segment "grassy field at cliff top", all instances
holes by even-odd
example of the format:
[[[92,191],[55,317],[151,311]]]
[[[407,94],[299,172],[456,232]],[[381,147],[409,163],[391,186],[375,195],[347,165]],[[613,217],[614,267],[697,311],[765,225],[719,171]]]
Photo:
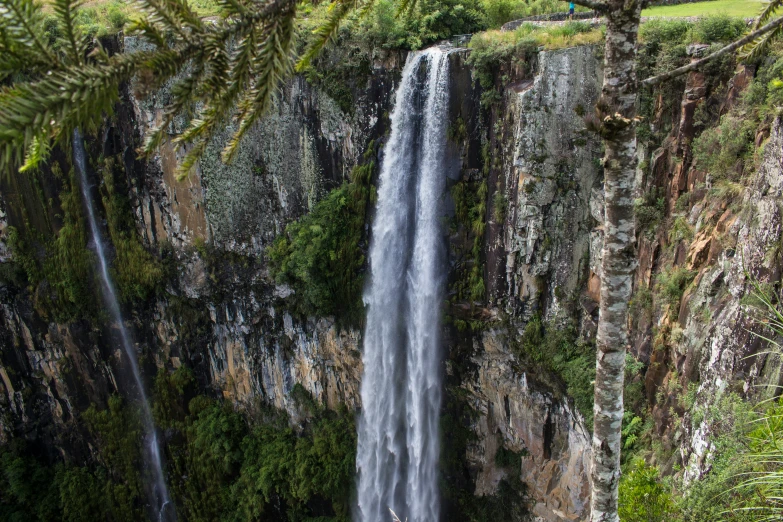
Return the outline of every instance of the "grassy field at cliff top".
[[[757,17],[765,3],[760,0],[712,0],[712,1],[666,6],[653,7],[643,10],[642,16],[649,17],[696,17],[709,16],[723,14],[734,17],[753,18]]]

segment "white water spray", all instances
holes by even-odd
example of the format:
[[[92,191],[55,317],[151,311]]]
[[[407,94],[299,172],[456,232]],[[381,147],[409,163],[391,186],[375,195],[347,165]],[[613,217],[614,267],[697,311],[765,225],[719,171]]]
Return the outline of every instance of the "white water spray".
[[[163,471],[157,432],[154,425],[152,414],[141,377],[135,350],[131,342],[130,336],[124,324],[115,289],[109,273],[104,239],[97,223],[94,206],[90,193],[86,164],[86,156],[82,136],[79,130],[75,129],[73,135],[73,159],[80,178],[81,191],[91,235],[98,260],[103,299],[112,323],[117,326],[119,340],[126,355],[139,396],[142,413],[142,421],[145,433],[144,460],[153,481],[150,488],[152,506],[158,517],[158,522],[174,522],[176,515],[167,488]]]
[[[437,48],[409,54],[391,117],[391,135],[384,151],[370,253],[371,283],[365,296],[368,311],[363,353],[364,373],[361,386],[362,412],[359,420],[357,457],[358,495],[357,522],[379,522],[391,520],[390,508],[402,519],[411,522],[438,522],[440,514],[437,474],[439,447],[438,419],[441,402],[440,312],[442,303],[445,241],[440,222],[446,175],[446,123],[448,119],[448,51]]]

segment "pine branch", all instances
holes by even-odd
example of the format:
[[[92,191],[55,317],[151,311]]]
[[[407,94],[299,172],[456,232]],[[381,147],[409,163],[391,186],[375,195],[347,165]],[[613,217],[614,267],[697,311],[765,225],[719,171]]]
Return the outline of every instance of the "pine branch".
[[[245,96],[243,100],[239,105],[239,127],[223,150],[222,158],[225,163],[232,161],[242,137],[268,108],[273,98],[273,94],[285,77],[292,72],[293,54],[293,38],[295,30],[295,4],[291,3],[291,12],[283,16],[265,32],[262,45],[258,52],[258,58],[254,78],[262,79]]]
[[[745,60],[751,60],[759,58],[767,48],[771,42],[781,34],[782,26],[777,27],[759,39],[757,39],[752,42],[745,45],[739,52],[740,57]]]
[[[159,49],[166,49],[170,47],[162,31],[151,21],[145,18],[141,18],[130,25],[128,29],[129,33],[138,35],[150,42]]]
[[[287,0],[287,4],[282,2],[275,2],[279,9],[262,22],[260,32],[251,31],[242,39],[232,61],[230,81],[220,84],[225,86],[224,90],[215,84],[205,85],[207,104],[185,132],[174,140],[179,146],[192,145],[183,158],[178,171],[178,178],[185,178],[204,151],[210,138],[228,119],[228,115],[238,100],[238,129],[223,150],[223,161],[230,162],[242,137],[260,114],[266,111],[271,101],[273,92],[292,70],[293,48],[296,8],[295,0]]]
[[[780,8],[783,4],[783,0],[771,0],[759,16],[753,26],[753,30],[758,29],[770,19]]]
[[[183,6],[181,0],[138,0],[138,4],[142,12],[146,14],[147,21],[149,25],[174,33],[186,44],[192,43],[191,34],[184,29],[187,27],[194,29],[193,19],[195,18],[198,23],[196,25],[197,31],[204,27],[201,23],[187,6]]]
[[[0,18],[7,30],[11,31],[19,42],[34,48],[52,64],[57,64],[58,60],[55,55],[44,42],[41,36],[40,25],[42,6],[33,0],[0,0]]]
[[[233,76],[231,81],[226,82],[225,87],[205,93],[200,97],[207,98],[207,104],[182,135],[176,138],[176,142],[182,144],[205,140],[214,132],[216,128],[225,123],[227,114],[249,82],[251,58],[255,50],[255,42],[253,38],[243,40],[243,44],[240,50],[238,61],[243,66],[235,67],[232,71]]]
[[[761,38],[757,38],[743,46],[739,53],[742,58],[746,60],[758,58],[768,46],[780,33],[780,26]],[[754,31],[758,29],[778,11],[783,4],[783,0],[771,0],[759,16],[753,26]]]
[[[82,39],[79,31],[74,25],[75,10],[79,8],[81,2],[72,0],[55,0],[53,6],[54,11],[57,16],[59,22],[66,41],[71,63],[77,64],[81,64],[86,51],[87,50],[78,44]]]
[[[238,0],[216,0],[217,4],[223,12],[224,19],[231,16],[235,16],[239,17],[247,15],[249,12],[248,8],[244,5]]]
[[[191,122],[191,126],[204,125],[207,118],[216,123],[225,119],[225,115],[249,80],[251,66],[255,49],[255,27],[250,25],[248,35],[234,35],[233,38],[239,38],[237,49],[232,56],[230,65],[226,64],[221,70],[230,71],[230,78],[218,77],[213,69],[211,76],[203,80],[207,60],[203,57],[212,55],[211,49],[228,45],[218,37],[193,58],[195,69],[186,77],[172,87],[172,101],[167,107],[161,122],[157,127],[151,130],[145,138],[143,153],[150,154],[162,143],[164,133],[175,117],[196,99],[212,100],[211,105],[202,110],[201,116]],[[200,139],[196,134],[185,137],[194,140]],[[203,129],[203,133],[210,133],[211,129]]]
[[[0,23],[0,80],[4,79],[8,76],[24,70],[30,74],[34,74],[51,69],[52,65],[46,59],[29,47],[15,45],[16,41],[8,33],[7,29]]]
[[[204,88],[209,92],[219,93],[224,90],[229,78],[229,57],[227,49],[229,42],[211,40],[211,38],[205,46],[205,55],[209,57],[208,66],[209,64],[209,73],[206,78]]]
[[[76,127],[93,128],[101,123],[105,113],[110,113],[118,96],[118,87],[121,82],[128,80],[138,66],[152,55],[144,53],[132,55],[116,55],[106,62],[98,64],[73,64],[51,73],[36,81],[20,82],[0,89],[0,144],[2,151],[0,158],[0,170],[5,170],[22,162],[24,154],[34,153],[36,148],[43,150],[50,147],[52,142],[62,142],[68,139],[71,130]]]
[[[199,33],[203,32],[204,24],[200,17],[192,10],[186,0],[166,0],[167,5],[171,6],[172,11],[179,19],[183,21],[185,25],[195,32]]]
[[[223,19],[207,25],[192,12],[185,0],[139,0],[145,15],[133,28],[140,36],[156,46],[154,50],[108,56],[100,46],[87,56],[88,45],[81,37],[75,23],[80,0],[55,0],[55,13],[61,26],[65,51],[61,59],[47,46],[39,5],[33,0],[0,0],[0,78],[12,73],[24,71],[28,79],[0,89],[0,168],[7,172],[21,164],[26,171],[40,163],[53,146],[67,143],[74,128],[95,129],[114,108],[120,84],[137,74],[157,86],[188,69],[190,73],[175,83],[161,123],[146,135],[143,151],[148,153],[161,144],[175,115],[191,109],[196,101],[204,101],[204,106],[183,134],[173,141],[187,150],[178,174],[186,175],[205,151],[215,132],[222,127],[235,110],[237,127],[222,153],[223,161],[232,160],[243,136],[270,106],[282,81],[293,72],[296,8],[296,0],[219,0],[223,13]],[[340,22],[353,10],[373,0],[335,0],[334,10],[318,35],[320,39],[312,49],[315,53],[336,35]]]
[[[148,155],[153,153],[163,142],[165,132],[172,123],[175,117],[184,110],[196,98],[196,94],[204,69],[203,64],[197,60],[194,60],[195,68],[190,74],[175,84],[172,88],[172,102],[167,106],[162,118],[161,123],[154,127],[146,134],[142,150],[143,153]]]
[[[778,29],[783,25],[783,15],[781,17],[750,33],[736,41],[716,51],[705,57],[695,61],[689,64],[660,75],[645,79],[642,83],[645,85],[655,85],[700,68],[710,61],[714,59],[734,51],[762,36],[765,34]]]
[[[318,55],[327,44],[335,38],[339,30],[340,25],[347,16],[353,11],[365,4],[365,8],[369,8],[374,2],[374,0],[335,0],[329,5],[327,20],[313,31],[314,38],[309,45],[307,50],[300,59],[296,67],[297,71],[301,71],[310,64],[312,60]],[[408,2],[415,2],[415,0],[402,0],[403,3]]]

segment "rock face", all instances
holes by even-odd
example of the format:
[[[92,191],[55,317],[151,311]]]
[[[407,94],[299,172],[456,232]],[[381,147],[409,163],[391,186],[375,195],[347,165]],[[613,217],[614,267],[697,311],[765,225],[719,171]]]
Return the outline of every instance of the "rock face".
[[[144,189],[137,196],[142,223],[151,242],[168,240],[176,247],[192,244],[195,239],[212,242],[216,247],[247,255],[262,256],[265,247],[292,221],[306,212],[329,191],[347,179],[369,140],[384,135],[386,122],[384,115],[390,108],[395,79],[400,65],[400,55],[392,53],[373,65],[373,73],[355,95],[355,111],[353,115],[343,113],[339,106],[321,90],[312,86],[300,75],[287,82],[269,114],[248,133],[231,165],[222,164],[219,153],[234,129],[229,125],[213,140],[195,172],[184,182],[177,182],[174,175],[178,159],[172,146],[165,145],[149,166]],[[149,96],[134,94],[142,89],[133,81],[130,87],[132,105],[137,124],[135,131],[140,135],[161,120],[164,107],[170,96],[169,85]],[[144,47],[134,38],[125,38],[125,47],[128,52]],[[175,135],[183,131],[187,122],[175,120],[171,133]]]
[[[261,399],[296,414],[290,392],[297,383],[326,405],[358,408],[361,365],[359,332],[337,327],[332,319],[297,319],[286,311],[285,300],[292,290],[270,283],[262,253],[285,226],[307,212],[323,195],[346,180],[368,142],[386,133],[386,117],[400,65],[399,55],[392,53],[373,64],[373,75],[355,92],[357,109],[351,116],[342,112],[331,98],[298,76],[285,86],[270,114],[247,135],[232,166],[218,161],[221,144],[230,129],[217,136],[195,172],[183,181],[176,181],[177,154],[168,143],[150,160],[137,160],[135,152],[146,129],[160,120],[170,85],[144,98],[135,82],[126,87],[115,115],[89,147],[95,158],[99,154],[119,158],[138,232],[151,251],[162,251],[175,268],[158,298],[125,309],[148,375],[154,377],[157,367],[190,366],[204,388],[242,405]],[[75,417],[92,403],[104,404],[111,393],[121,390],[122,358],[105,333],[94,329],[86,319],[60,324],[34,310],[34,296],[9,284],[3,290],[2,410],[2,436],[23,433],[75,452],[82,446]],[[3,186],[3,205],[16,209],[10,216],[2,215],[2,261],[10,261],[8,225],[27,230],[26,199],[35,198],[35,187]],[[61,187],[49,172],[42,173],[46,199],[54,202]],[[45,233],[56,233],[61,225],[51,220],[38,228]],[[186,123],[178,119],[169,131],[176,135]],[[128,51],[139,47],[134,38],[125,39]],[[60,209],[44,207],[40,213],[56,215]]]
[[[500,446],[523,453],[520,475],[533,500],[532,513],[539,520],[583,520],[588,515],[590,439],[580,415],[571,408],[567,401],[556,399],[544,383],[536,382],[535,376],[519,370],[500,332],[490,331],[484,334],[478,347],[479,356],[474,360],[477,366],[477,379],[466,384],[474,407],[480,414],[474,428],[478,436],[479,443],[469,452],[468,459],[477,466],[476,495],[493,494],[507,472],[495,465],[495,456]]]
[[[590,438],[582,417],[565,398],[549,375],[534,375],[522,368],[512,353],[510,338],[518,337],[533,313],[553,322],[571,316],[589,330],[590,313],[572,310],[575,299],[582,293],[591,252],[591,196],[600,180],[596,140],[585,134],[581,116],[595,104],[599,92],[600,64],[591,47],[580,47],[538,54],[534,76],[515,78],[505,93],[503,103],[493,111],[489,126],[503,129],[494,140],[497,159],[489,175],[489,201],[506,200],[509,205],[502,220],[491,208],[487,236],[487,282],[491,316],[507,315],[509,328],[488,331],[474,340],[475,377],[465,381],[473,408],[481,413],[475,427],[480,440],[467,457],[478,468],[476,494],[493,494],[506,472],[494,463],[499,445],[525,453],[520,476],[533,500],[532,512],[540,521],[583,520],[588,517]]]
[[[560,51],[539,53],[539,71],[532,83],[523,87],[509,104],[515,127],[511,165],[506,170],[503,182],[507,196],[512,203],[501,238],[505,253],[505,271],[497,269],[505,277],[495,291],[505,299],[509,310],[532,311],[544,297],[547,315],[555,316],[561,310],[563,298],[579,290],[580,279],[586,268],[584,260],[590,249],[590,233],[594,215],[601,216],[602,210],[591,209],[591,194],[599,186],[598,142],[585,131],[581,117],[594,106],[600,91],[601,68],[592,47],[578,47]]]
[[[736,193],[720,194],[721,180],[700,169],[693,158],[692,141],[701,123],[694,123],[696,111],[719,107],[719,114],[731,118],[730,110],[753,77],[754,71],[741,66],[722,89],[716,79],[692,72],[686,80],[679,113],[661,147],[649,153],[649,163],[642,163],[641,192],[655,190],[665,199],[664,217],[677,228],[662,227],[654,235],[639,233],[639,264],[635,284],[637,293],[658,284],[655,279],[678,270],[689,275],[681,300],[638,313],[634,320],[632,353],[649,368],[644,376],[644,386],[655,423],[655,430],[665,450],[659,465],[669,470],[678,465],[686,482],[700,477],[708,468],[714,454],[711,440],[720,430],[706,412],[731,394],[756,400],[778,396],[781,383],[781,360],[759,335],[769,336],[759,323],[760,314],[747,300],[758,288],[775,289],[780,280],[781,206],[783,202],[783,131],[779,118],[758,133],[755,144],[760,161],[755,169],[745,173]],[[682,396],[690,391],[690,404],[684,404]],[[666,124],[663,116],[656,124]]]

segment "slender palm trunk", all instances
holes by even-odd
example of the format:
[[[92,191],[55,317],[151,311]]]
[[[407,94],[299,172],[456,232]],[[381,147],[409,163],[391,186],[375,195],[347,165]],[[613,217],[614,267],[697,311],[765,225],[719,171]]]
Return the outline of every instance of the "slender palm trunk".
[[[592,450],[592,476],[591,521],[596,522],[617,522],[618,485],[620,477],[621,428],[623,413],[623,388],[626,347],[628,340],[627,314],[632,285],[632,273],[635,266],[635,229],[633,208],[635,171],[637,167],[635,118],[638,87],[636,75],[636,45],[642,0],[620,0],[609,3],[605,53],[604,84],[597,110],[605,146],[604,166],[605,212],[600,311],[597,335],[597,370],[595,383],[594,428]]]

